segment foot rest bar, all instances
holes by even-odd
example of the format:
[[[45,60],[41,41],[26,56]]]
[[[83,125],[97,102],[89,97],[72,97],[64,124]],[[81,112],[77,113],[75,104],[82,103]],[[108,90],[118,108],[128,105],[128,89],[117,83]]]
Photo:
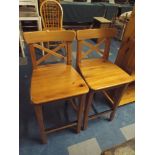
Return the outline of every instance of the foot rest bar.
[[[77,125],[77,122],[74,122],[70,123],[66,125],[55,128],[51,128],[45,129],[45,133],[48,133],[46,134],[50,133],[61,130],[72,127]]]
[[[106,114],[107,113],[111,112],[113,110],[107,110],[103,112],[102,112],[89,116],[88,117],[89,120],[95,119]]]

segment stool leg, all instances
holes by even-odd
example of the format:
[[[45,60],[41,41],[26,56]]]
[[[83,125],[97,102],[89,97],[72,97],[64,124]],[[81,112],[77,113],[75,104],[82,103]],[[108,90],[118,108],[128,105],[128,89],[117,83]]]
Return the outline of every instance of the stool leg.
[[[80,98],[80,102],[77,115],[77,133],[79,133],[81,129],[82,123],[82,117],[84,106],[85,100],[85,96],[87,95],[82,95]]]
[[[43,105],[36,105],[34,106],[36,118],[40,129],[40,133],[42,141],[43,144],[47,143],[47,139],[46,135],[45,130],[43,119],[42,106]]]
[[[112,111],[110,115],[110,120],[111,122],[114,118],[117,108],[124,93],[128,85],[129,84],[124,84],[126,85],[120,86],[121,87],[116,90],[115,99],[114,106]]]
[[[88,126],[88,116],[91,106],[94,94],[94,92],[92,91],[90,91],[87,96],[86,101],[86,103],[84,113],[84,122],[83,129],[85,130]]]

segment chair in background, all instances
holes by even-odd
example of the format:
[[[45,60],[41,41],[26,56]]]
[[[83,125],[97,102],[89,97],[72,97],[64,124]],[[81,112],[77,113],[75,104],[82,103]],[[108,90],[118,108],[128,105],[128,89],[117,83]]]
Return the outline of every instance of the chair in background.
[[[45,0],[41,3],[40,8],[40,12],[43,26],[43,30],[62,30],[63,28],[62,29],[63,17],[63,10],[60,3],[56,0]],[[56,46],[57,43],[55,42],[48,42],[47,44],[48,48],[54,46]],[[64,48],[66,48],[65,44],[64,43]]]
[[[81,128],[83,110],[84,106],[85,99],[85,95],[89,90],[85,82],[81,77],[71,65],[71,43],[75,36],[75,31],[64,31],[56,30],[54,31],[43,31],[29,32],[25,32],[24,35],[25,40],[29,46],[33,67],[33,71],[31,81],[31,97],[32,103],[34,107],[36,116],[40,129],[41,138],[43,143],[47,143],[46,134],[57,131],[74,126],[76,126],[77,132],[80,132]],[[80,102],[77,112],[77,121],[71,122],[66,125],[61,126],[57,128],[49,129],[45,129],[44,125],[42,109],[42,106],[47,103],[55,101],[60,100],[68,100],[71,98],[78,98]],[[48,42],[51,41],[59,41],[60,43],[58,46],[51,50],[41,46],[36,43],[43,42]],[[42,64],[47,58],[52,55],[59,59],[63,60],[67,63],[63,63],[49,64]],[[37,60],[35,52],[37,51],[36,49],[44,50],[47,54],[43,56]],[[63,56],[57,52],[64,46],[64,41],[67,46],[66,50],[67,56]]]
[[[110,47],[110,40],[115,36],[116,32],[116,30],[112,28],[104,28],[100,29],[93,29],[81,30],[77,31],[77,39],[78,43],[77,48],[77,68],[85,80],[90,89],[89,94],[88,92],[87,98],[84,115],[84,129],[86,129],[88,125],[88,119],[93,119],[102,115],[110,112],[110,120],[112,120],[113,119],[120,100],[125,90],[129,83],[133,80],[132,76],[131,76],[119,67],[108,60]],[[109,110],[89,116],[88,116],[92,103],[93,97],[96,92],[103,92],[104,90],[115,89],[113,88],[117,89],[117,91],[115,95],[115,101],[113,107]],[[99,53],[103,57],[99,58],[85,58],[91,53],[95,51]],[[92,43],[88,42],[88,40],[93,39],[95,38],[101,41],[96,43]],[[83,52],[83,47],[86,46],[90,48],[87,51]],[[104,53],[103,51],[103,47],[100,46],[104,43]]]
[[[60,3],[58,1],[54,0],[46,0],[42,2],[40,6],[40,12],[43,26],[44,30],[60,30],[62,29],[63,17],[63,10]]]
[[[19,3],[19,37],[20,45],[22,53],[22,56],[25,57],[24,47],[23,31],[21,22],[24,21],[37,21],[38,30],[42,30],[41,19],[40,15],[39,17],[38,4],[38,0],[20,0]]]
[[[39,0],[39,4],[42,5],[40,4],[46,0]],[[60,0],[56,0],[56,1],[60,3]]]
[[[126,12],[122,14],[118,17],[116,17],[116,20],[115,18],[113,25],[114,23],[114,25],[117,29],[118,32],[117,37],[120,41],[121,39],[122,41],[123,37],[126,27],[127,23],[128,24],[132,11],[128,11],[130,12]]]

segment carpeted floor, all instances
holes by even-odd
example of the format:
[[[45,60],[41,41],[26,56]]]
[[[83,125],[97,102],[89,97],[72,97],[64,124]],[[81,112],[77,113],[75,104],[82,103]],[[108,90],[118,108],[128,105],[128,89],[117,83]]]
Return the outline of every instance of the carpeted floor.
[[[19,87],[20,92],[19,97],[20,109],[19,113],[20,119],[19,129],[20,129],[19,135],[20,139],[20,155],[69,155],[68,147],[73,146],[71,145],[77,144],[90,139],[95,138],[101,150],[105,150],[114,146],[122,143],[126,141],[125,136],[120,129],[133,123],[134,123],[134,114],[135,104],[129,104],[125,106],[120,107],[117,112],[114,121],[110,122],[103,118],[100,118],[89,122],[89,126],[87,130],[80,132],[82,133],[77,134],[71,129],[62,130],[62,131],[54,133],[48,135],[48,144],[44,145],[40,144],[40,140],[39,131],[37,123],[35,119],[34,110],[31,104],[29,92],[30,84],[31,70],[31,66],[30,55],[26,49],[27,62],[19,66],[20,68],[20,75],[19,80],[20,89]],[[75,119],[75,113],[70,106],[69,104],[68,108],[64,102],[57,102],[57,104],[49,104],[46,106],[44,106],[44,115],[46,126],[49,126],[49,124],[58,125],[58,122],[62,123],[67,121],[66,116],[68,115],[70,121]],[[94,102],[97,110],[100,111],[107,108],[105,99],[99,93],[95,97]],[[117,40],[113,40],[109,60],[114,61],[117,54],[117,50],[120,44]],[[76,41],[73,44],[73,66],[75,66],[76,52]]]

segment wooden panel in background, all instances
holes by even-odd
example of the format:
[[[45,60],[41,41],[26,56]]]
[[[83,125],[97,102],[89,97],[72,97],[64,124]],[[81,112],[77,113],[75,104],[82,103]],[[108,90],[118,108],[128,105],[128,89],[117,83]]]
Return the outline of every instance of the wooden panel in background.
[[[135,73],[135,11],[133,8],[133,11],[129,21],[126,27],[124,35],[122,41],[121,46],[118,53],[115,63],[116,64],[124,70],[133,77],[135,76],[134,71]],[[119,106],[124,105],[135,101],[135,82],[133,81],[128,87],[125,92],[121,100]],[[110,90],[112,91],[104,92],[104,94],[111,103],[113,103],[114,97],[115,94],[117,90]]]

